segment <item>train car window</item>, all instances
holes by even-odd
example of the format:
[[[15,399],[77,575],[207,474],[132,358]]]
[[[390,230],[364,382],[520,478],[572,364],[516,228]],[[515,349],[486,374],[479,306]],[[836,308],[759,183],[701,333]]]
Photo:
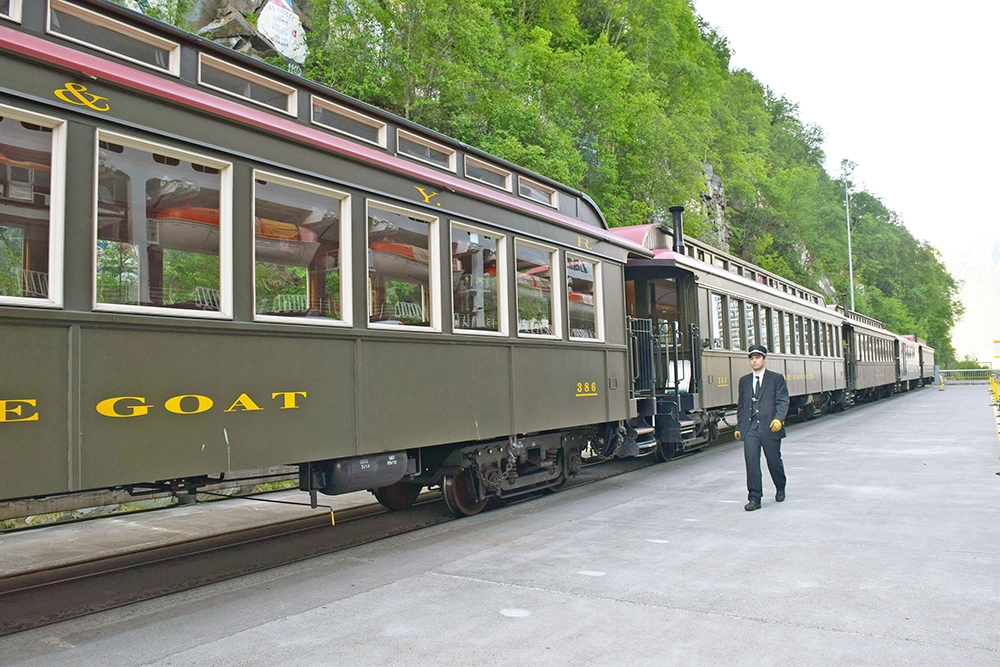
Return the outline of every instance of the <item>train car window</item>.
[[[504,236],[452,222],[451,230],[451,264],[453,307],[453,327],[455,331],[472,332],[507,333],[506,285],[507,275]]]
[[[512,191],[512,173],[481,160],[466,156],[464,161],[465,163],[465,174],[467,178],[477,181],[508,192]]]
[[[803,318],[803,336],[804,348],[803,353],[807,355],[811,355],[814,353],[812,331],[812,322],[807,318]]]
[[[62,228],[65,125],[61,120],[27,113],[0,104],[0,303],[51,307],[62,305]]]
[[[557,295],[553,294],[554,289],[559,283],[557,276],[556,250],[518,240],[515,243],[515,252],[518,325],[518,334],[523,335],[553,336],[557,337],[561,335],[556,309],[558,301]]]
[[[711,325],[712,349],[721,349],[725,348],[724,332],[725,326],[725,314],[723,296],[712,292],[711,297]]]
[[[397,133],[397,153],[432,165],[452,172],[456,172],[456,151],[440,144],[428,140],[398,128]]]
[[[437,238],[437,218],[387,204],[369,201],[367,207],[367,235],[369,324],[377,326],[404,326],[432,330],[440,330],[438,250],[438,243],[431,241]]]
[[[770,336],[768,335],[769,309],[762,306],[758,306],[758,322],[760,343],[768,347],[770,351],[774,351]]]
[[[826,323],[818,323],[819,329],[820,350],[819,354],[825,357],[829,356],[829,350],[828,345]]]
[[[383,148],[386,148],[386,124],[329,101],[313,96],[311,96],[311,123],[318,125]]]
[[[61,0],[50,0],[47,31],[63,39],[88,46],[102,52],[118,56],[126,60],[178,77],[180,65],[180,45],[176,43],[89,10]]]
[[[731,298],[729,300],[729,322],[730,344],[730,349],[737,350],[742,350],[742,336],[741,325],[743,301]]]
[[[792,350],[794,354],[804,354],[804,339],[802,333],[802,318],[799,316],[793,316],[793,346]]]
[[[345,297],[349,299],[351,291],[343,284],[351,272],[345,269],[351,253],[343,251],[351,245],[345,238],[350,229],[348,218],[350,209],[348,195],[317,186],[257,171],[254,182],[254,256],[255,314],[259,320],[292,318],[313,323],[343,323],[351,310],[344,307]]]
[[[780,312],[772,309],[770,312],[770,335],[769,344],[771,351],[778,353],[783,352],[781,345],[781,328],[780,323],[782,318]]]
[[[697,254],[697,258],[701,261],[705,261],[705,255],[704,251],[698,249]]]
[[[745,319],[744,323],[746,334],[746,339],[747,347],[758,343],[756,323],[756,318],[753,304],[749,302],[744,302],[744,309]]]
[[[230,164],[133,139],[99,132],[96,237],[95,306],[100,309],[132,309],[178,315],[177,309],[231,317],[230,265],[231,251]]]
[[[784,343],[783,344],[783,352],[787,354],[794,354],[794,348],[792,344],[792,315],[788,312],[784,313],[783,326],[782,325]]]
[[[21,12],[21,0],[0,0],[0,18],[9,19],[16,22],[20,22]]]
[[[265,107],[293,116],[297,114],[297,89],[207,55],[201,52],[199,58],[198,81],[200,85],[244,99]]]
[[[522,177],[518,177],[518,192],[521,197],[547,205],[558,209],[558,195],[557,191],[541,184]]]
[[[569,338],[575,340],[601,340],[603,336],[601,310],[600,263],[567,254],[566,261],[567,308],[570,329]],[[662,289],[657,284],[656,295],[656,306],[658,317],[662,309],[669,309],[671,296],[674,301],[674,308],[676,312],[676,290]],[[661,305],[661,299],[666,300]]]

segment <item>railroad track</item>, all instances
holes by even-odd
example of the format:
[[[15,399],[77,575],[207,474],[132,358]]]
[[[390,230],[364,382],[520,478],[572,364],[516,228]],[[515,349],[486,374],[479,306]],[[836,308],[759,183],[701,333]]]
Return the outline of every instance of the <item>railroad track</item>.
[[[335,526],[331,526],[329,514],[313,514],[300,518],[112,556],[50,569],[0,578],[0,636],[6,635],[251,574],[455,520],[444,504],[439,491],[426,491],[410,509],[400,512],[388,512],[375,502],[337,511]],[[587,468],[565,488],[581,486],[653,465],[653,456],[640,459],[618,460]]]

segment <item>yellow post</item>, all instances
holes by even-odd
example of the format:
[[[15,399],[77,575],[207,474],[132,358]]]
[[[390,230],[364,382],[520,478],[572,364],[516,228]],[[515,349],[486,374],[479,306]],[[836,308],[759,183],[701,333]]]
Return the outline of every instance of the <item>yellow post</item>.
[[[939,391],[944,391],[945,377],[942,372],[939,377],[940,377]]]

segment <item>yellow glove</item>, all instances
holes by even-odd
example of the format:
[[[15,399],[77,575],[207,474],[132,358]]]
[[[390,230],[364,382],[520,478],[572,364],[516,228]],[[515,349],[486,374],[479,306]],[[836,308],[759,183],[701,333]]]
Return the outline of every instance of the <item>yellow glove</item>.
[[[741,434],[739,430],[736,430],[735,433],[735,438],[736,440],[740,440],[741,438]]]
[[[782,422],[777,419],[773,419],[770,424],[770,430],[773,432],[777,432],[781,430],[782,426]]]

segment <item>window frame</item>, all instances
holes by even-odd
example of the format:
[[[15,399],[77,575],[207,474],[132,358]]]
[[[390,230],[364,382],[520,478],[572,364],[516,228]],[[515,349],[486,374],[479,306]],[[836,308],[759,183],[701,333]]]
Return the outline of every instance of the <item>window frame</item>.
[[[729,331],[729,345],[728,349],[734,351],[744,351],[745,334],[743,325],[744,315],[744,300],[728,296],[727,326]],[[734,318],[734,307],[735,309],[735,315],[736,331],[733,330]],[[739,338],[739,340],[734,340],[734,332]]]
[[[91,48],[101,52],[115,56],[144,67],[176,77],[180,77],[180,60],[181,48],[179,43],[140,29],[83,7],[61,0],[49,0],[46,7],[46,33],[55,37]],[[52,16],[53,8],[76,17],[83,21],[112,31],[122,35],[164,50],[168,52],[169,65],[165,68],[152,64],[91,42],[56,31],[52,25]],[[20,0],[11,0],[16,3],[20,4]]]
[[[482,160],[465,154],[463,164],[465,178],[488,186],[497,189],[508,192],[512,192],[513,180],[513,173]],[[504,186],[500,186],[472,176],[468,172],[468,168],[471,161],[475,167],[504,176]]]
[[[248,232],[252,240],[251,246],[253,316],[254,321],[302,325],[349,327],[353,324],[352,246],[351,239],[351,194],[298,179],[291,178],[272,172],[254,169],[252,173],[251,196],[251,214]],[[257,182],[258,178],[287,187],[337,199],[341,201],[340,238],[341,251],[338,261],[340,269],[341,305],[341,319],[296,317],[258,314],[256,303],[256,271],[257,267],[255,223],[256,217]]]
[[[372,208],[420,220],[428,224],[428,288],[430,317],[428,326],[422,326],[398,323],[372,322],[371,318],[374,311],[372,296],[371,274],[366,272],[366,321],[368,330],[376,330],[429,333],[442,333],[441,275],[440,236],[440,218],[418,211],[395,205],[383,200],[365,198],[365,248],[366,258],[370,248],[369,225],[370,212]]]
[[[457,228],[468,233],[475,233],[489,236],[497,239],[497,273],[498,301],[498,331],[487,331],[454,327],[454,295],[455,291],[454,272],[450,271],[450,289],[453,319],[451,328],[452,334],[497,337],[509,337],[509,303],[507,243],[507,235],[485,229],[455,220],[449,220],[448,248],[451,249],[452,237],[452,231]],[[451,257],[449,257],[449,267],[451,264]]]
[[[711,345],[710,349],[715,350],[724,350],[728,349],[726,342],[727,316],[728,308],[726,302],[726,295],[719,293],[709,291],[709,311],[710,323]],[[716,334],[718,334],[718,344],[716,344]],[[718,311],[715,307],[717,303],[719,307]]]
[[[563,261],[564,274],[568,277],[568,263],[573,259],[589,263],[594,266],[594,292],[595,338],[579,337],[572,336],[572,329],[569,325],[568,317],[569,311],[569,290],[567,284],[564,297],[567,319],[568,337],[572,342],[603,343],[605,339],[605,328],[604,323],[602,262],[582,254],[569,251],[565,251]],[[564,276],[564,286],[566,280]]]
[[[563,314],[562,309],[562,272],[560,268],[560,251],[555,247],[521,238],[514,237],[514,253],[511,272],[515,287],[514,293],[515,309],[518,316],[517,337],[531,339],[561,340],[563,338],[562,329]],[[527,332],[521,332],[519,328],[520,317],[519,302],[517,294],[517,249],[519,244],[548,252],[550,253],[550,301],[552,305],[552,334],[539,334]]]
[[[559,203],[558,190],[549,186],[544,185],[532,179],[527,178],[518,174],[518,185],[517,192],[518,196],[528,201],[530,201],[556,209],[558,209]],[[525,195],[521,192],[521,184],[527,184],[536,189],[549,193],[549,201],[545,202]]]
[[[782,333],[783,312],[775,308],[771,308],[770,322],[771,328],[771,336],[770,341],[772,345],[771,353],[784,353]]]
[[[396,128],[396,155],[403,158],[415,160],[433,167],[454,173],[457,173],[457,151],[449,147],[422,137],[414,133],[408,131],[402,128]],[[446,167],[436,162],[400,151],[400,139],[404,139],[431,149],[448,154],[448,166]]]
[[[197,70],[197,82],[199,86],[242,100],[255,104],[263,108],[285,114],[293,117],[297,116],[297,103],[298,91],[295,87],[289,86],[245,68],[240,67],[205,53],[199,51]],[[222,71],[232,76],[255,83],[279,93],[285,94],[286,98],[285,108],[280,107],[256,100],[251,97],[230,91],[203,81],[203,67],[206,63],[211,67]]]
[[[21,23],[22,7],[22,0],[9,0],[8,13],[0,13],[0,18],[6,19],[19,24]]]
[[[320,127],[357,140],[385,149],[387,145],[388,128],[387,124],[313,94],[310,97],[310,122]],[[345,130],[331,126],[316,120],[315,110],[318,105],[330,113],[343,116],[360,123],[378,129],[378,141],[373,141]]]
[[[91,303],[93,311],[210,319],[233,320],[233,288],[233,164],[219,159],[135,137],[98,128],[94,135],[94,173],[91,223],[92,227]],[[100,146],[101,141],[122,145],[138,150],[195,163],[219,170],[219,311],[202,311],[191,309],[125,304],[98,303],[97,276],[98,206]]]
[[[743,309],[744,315],[743,328],[745,336],[747,350],[752,345],[759,345],[759,336],[757,330],[757,313],[756,304],[748,300],[744,300],[744,305]]]
[[[64,308],[64,264],[65,214],[67,162],[66,156],[68,123],[62,119],[23,110],[0,103],[0,116],[45,127],[51,130],[50,199],[49,203],[48,280],[48,297],[0,296],[0,306],[23,306],[58,309]]]

